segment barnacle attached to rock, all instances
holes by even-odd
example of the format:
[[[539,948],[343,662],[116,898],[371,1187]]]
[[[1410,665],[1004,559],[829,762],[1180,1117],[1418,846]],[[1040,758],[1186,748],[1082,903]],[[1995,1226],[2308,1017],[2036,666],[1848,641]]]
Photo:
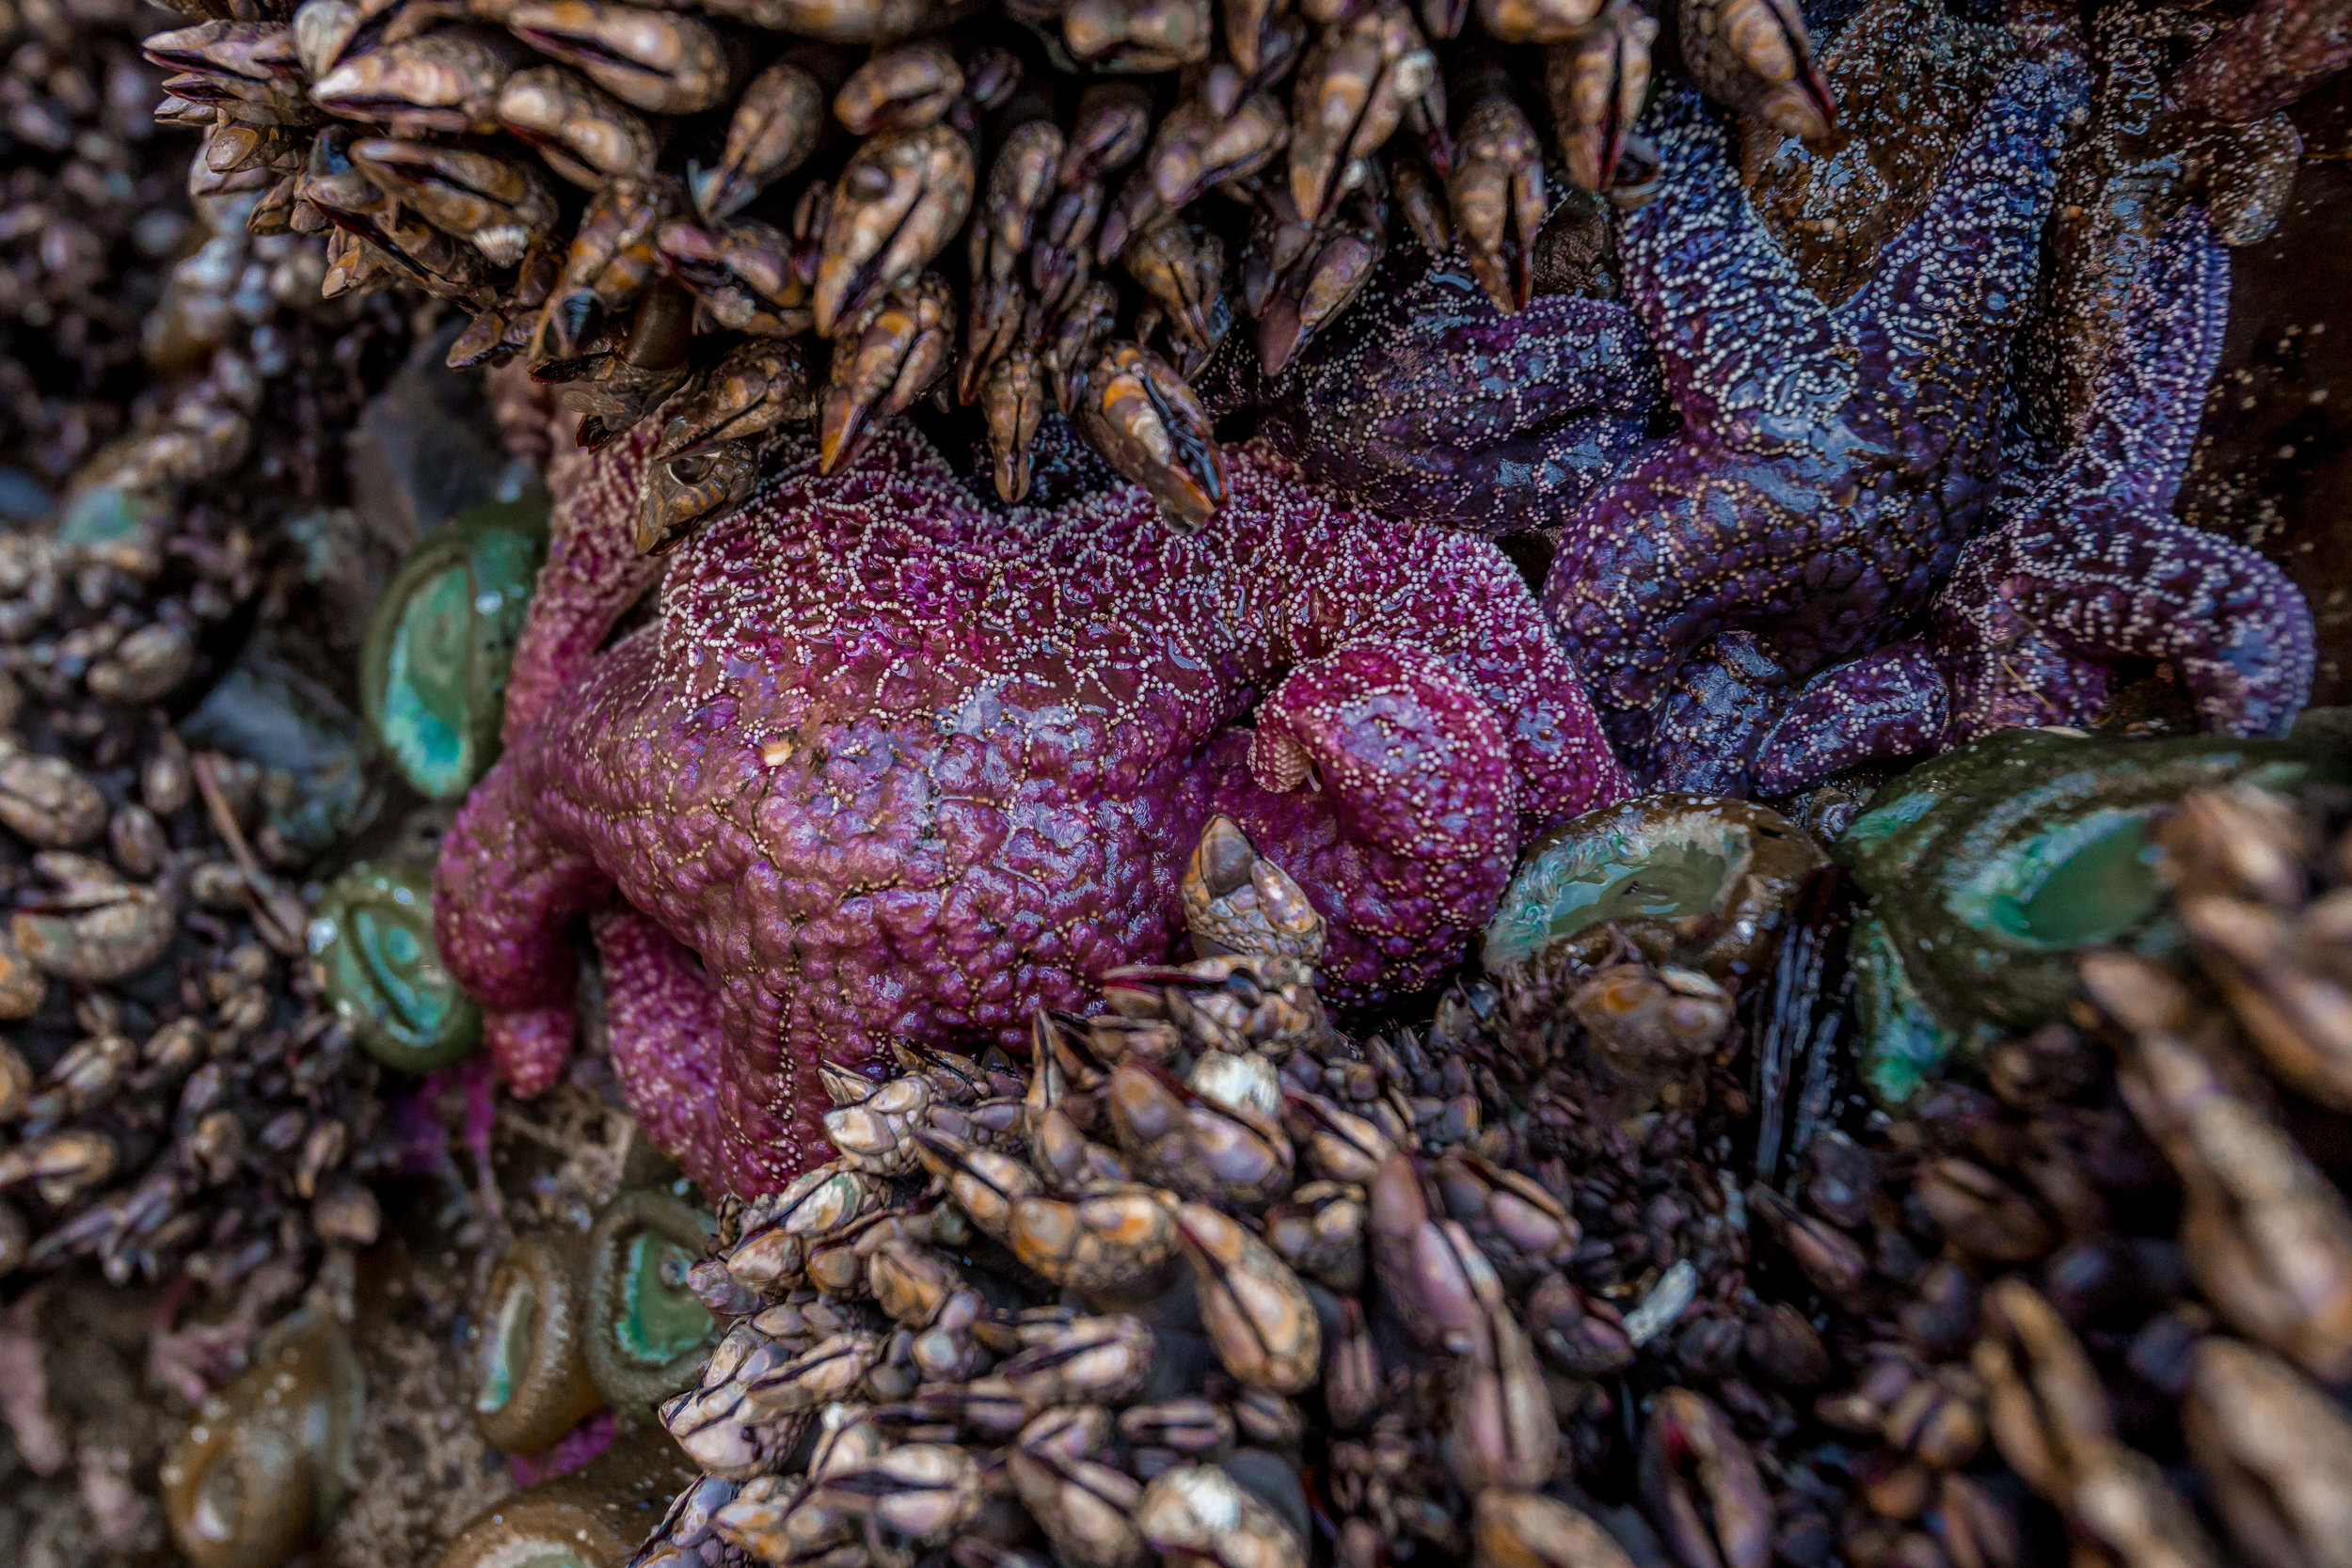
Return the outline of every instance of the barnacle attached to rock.
[[[407,324],[376,302],[318,299],[323,261],[314,239],[248,223],[287,150],[285,128],[262,126],[197,152],[193,198],[147,176],[160,162],[125,135],[124,114],[145,95],[119,14],[102,5],[9,18],[11,92],[40,79],[40,114],[58,113],[64,138],[12,173],[11,210],[33,227],[11,239],[0,372],[9,533],[1,543],[0,828],[14,872],[0,964],[0,1010],[10,1022],[0,1079],[7,1273],[16,1277],[87,1260],[111,1282],[186,1280],[221,1292],[374,1239],[381,1218],[364,1180],[387,1159],[373,1069],[321,1001],[302,951],[308,917],[298,879],[381,799],[362,731],[323,683],[287,680],[287,649],[344,657],[372,582],[341,487],[342,438],[403,356]],[[142,345],[151,377],[135,401],[125,372]],[[151,244],[134,246],[120,230],[136,219]],[[77,272],[52,277],[35,251]]]
[[[1002,14],[1036,32],[981,43],[965,10],[929,3],[872,7],[720,0],[684,8],[593,0],[375,8],[317,0],[290,20],[210,18],[152,39],[150,57],[171,68],[172,118],[208,130],[207,176],[257,191],[256,229],[329,234],[326,293],[344,296],[399,284],[459,303],[477,318],[452,362],[530,355],[534,374],[566,384],[603,380],[591,329],[640,309],[648,274],[623,213],[691,209],[696,222],[662,249],[700,303],[691,332],[839,338],[878,304],[935,270],[974,346],[959,390],[967,404],[992,386],[992,439],[1005,496],[1021,496],[1037,373],[993,374],[1005,356],[1048,341],[1072,296],[1098,273],[1146,315],[1134,333],[1187,375],[1208,356],[1230,309],[1213,266],[1166,265],[1150,236],[1192,232],[1195,257],[1240,248],[1230,211],[1280,206],[1313,238],[1275,293],[1267,363],[1279,370],[1301,340],[1343,313],[1378,261],[1381,203],[1365,240],[1362,196],[1408,183],[1407,210],[1459,235],[1485,293],[1508,312],[1528,301],[1532,240],[1544,208],[1540,137],[1493,50],[1495,40],[1564,51],[1561,132],[1581,179],[1612,184],[1645,81],[1657,24],[1631,1],[1487,5],[1479,35],[1461,3],[1212,7],[1203,0],[1008,0]],[[1684,60],[1711,93],[1811,135],[1832,121],[1795,8],[1776,0],[1694,0],[1678,8]],[[789,214],[797,298],[787,300],[708,258]],[[1137,420],[1094,423],[1088,436],[1131,474]],[[605,436],[655,411],[658,396],[598,414]],[[578,215],[555,181],[591,193]],[[873,44],[861,63],[826,45]],[[1213,485],[1180,513],[1219,504]],[[1221,188],[1239,207],[1201,199]]]

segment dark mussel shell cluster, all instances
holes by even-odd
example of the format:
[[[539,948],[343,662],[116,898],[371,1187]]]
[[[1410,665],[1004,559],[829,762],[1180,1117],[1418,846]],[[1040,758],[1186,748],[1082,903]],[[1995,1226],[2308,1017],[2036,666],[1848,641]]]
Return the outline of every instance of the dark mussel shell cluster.
[[[1547,206],[1541,119],[1549,119],[1570,178],[1591,189],[1641,188],[1645,162],[1630,128],[1646,93],[1661,20],[1621,0],[1012,0],[1000,10],[929,0],[716,0],[674,8],[584,0],[177,0],[192,24],[148,40],[148,57],[171,71],[161,118],[206,131],[202,167],[215,183],[258,192],[254,230],[326,235],[328,296],[402,285],[459,303],[474,320],[450,355],[460,365],[523,356],[533,377],[566,386],[593,447],[661,410],[660,448],[640,546],[659,551],[746,491],[777,439],[813,420],[827,470],[851,458],[865,431],[935,388],[981,413],[1004,499],[1025,495],[1038,421],[1057,408],[1120,473],[1150,487],[1175,523],[1198,525],[1223,495],[1210,417],[1188,384],[1242,312],[1256,322],[1259,356],[1275,371],[1350,301],[1384,255],[1393,205],[1433,253],[1459,245],[1487,293],[1506,312],[1528,300],[1532,245]],[[1684,70],[1716,98],[1797,135],[1827,136],[1835,115],[1792,0],[1685,0],[1665,15]]]

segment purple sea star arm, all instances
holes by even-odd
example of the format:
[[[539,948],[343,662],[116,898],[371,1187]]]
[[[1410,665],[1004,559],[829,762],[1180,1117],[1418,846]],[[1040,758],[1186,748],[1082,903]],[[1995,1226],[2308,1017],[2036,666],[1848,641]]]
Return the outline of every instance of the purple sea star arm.
[[[2168,224],[2129,302],[2084,434],[2018,514],[1969,546],[1937,605],[1937,640],[1957,687],[1956,738],[1966,738],[2009,722],[2085,722],[2105,701],[2109,662],[2131,656],[2173,661],[2209,730],[2247,736],[2281,732],[2307,698],[2314,662],[2314,632],[2303,597],[2279,569],[2252,550],[2169,517],[2227,329],[2228,259],[2201,208],[2186,207]]]
[[[1260,708],[1249,754],[1252,775],[1263,787],[1283,793],[1313,778],[1333,790],[1340,808],[1365,836],[1385,850],[1445,863],[1485,855],[1518,830],[1517,778],[1501,721],[1479,692],[1442,663],[1398,647],[1375,643],[1352,645],[1294,669]]]
[[[1953,660],[1963,691],[1955,719],[1963,736],[2020,720],[2015,707],[2026,699],[2043,711],[2039,722],[2082,722],[2095,716],[2106,693],[2105,666],[2115,658],[2137,657],[2172,661],[2210,731],[2245,736],[2282,733],[2307,700],[2315,658],[2312,621],[2299,593],[2276,566],[2247,547],[2154,513],[2116,515],[2094,504],[2022,518],[1973,546],[1947,607],[1939,607],[1939,642],[1964,645],[1974,657]],[[2000,628],[2012,613],[2068,659],[2057,662],[2025,645],[2008,661],[2033,666],[2038,677],[2022,683],[1991,654],[2005,644]]]
[[[1720,634],[1682,665],[1664,702],[1649,747],[1649,761],[1655,787],[1706,795],[1744,796],[1750,783],[1745,759],[1752,754],[1757,737],[1772,722],[1783,695],[1788,674],[1746,631],[1730,631]]]
[[[2106,662],[2073,655],[2044,633],[2028,611],[2048,604],[2050,595],[2035,592],[2022,555],[2038,550],[2051,559],[2034,563],[2034,573],[2049,577],[2057,563],[2065,547],[2054,534],[2022,541],[2016,528],[2002,528],[1972,541],[1934,607],[1930,643],[1950,691],[1950,716],[1944,739],[1957,745],[2003,728],[2087,724],[2106,705],[2112,673]]]
[[[629,1113],[706,1192],[746,1191],[754,1171],[739,1167],[733,1148],[794,1149],[822,1145],[822,1124],[811,1107],[799,1125],[739,1092],[727,1073],[721,991],[692,954],[651,920],[633,910],[618,906],[596,916],[593,927],[604,999],[605,1036]],[[732,1148],[722,1129],[742,1129]]]
[[[1658,199],[1625,220],[1621,239],[1630,299],[1657,339],[1669,389],[1691,427],[1629,467],[1569,520],[1545,582],[1545,603],[1592,685],[1596,705],[1622,755],[1637,768],[1732,788],[1747,775],[1767,708],[1787,698],[1703,671],[1677,685],[1684,661],[1724,632],[1751,632],[1764,656],[1799,680],[1899,633],[1950,570],[1984,507],[2001,367],[2027,289],[2064,124],[2080,99],[2079,69],[2035,64],[2005,71],[1921,218],[1881,253],[1871,281],[1834,316],[1821,310],[1750,213],[1715,126],[1684,96],[1667,101],[1659,137],[1667,178]],[[1709,705],[1740,721],[1712,723]]]
[[[1518,842],[1519,781],[1503,719],[1463,675],[1427,654],[1385,642],[1355,643],[1295,668],[1262,705],[1247,752],[1248,782],[1229,777],[1218,796],[1265,851],[1305,871],[1319,903],[1331,902],[1345,935],[1327,956],[1326,966],[1337,979],[1371,978],[1415,942],[1456,946],[1499,898]],[[1337,862],[1317,850],[1353,845]]]
[[[1947,466],[1968,469],[1987,467],[1979,447],[1993,435],[2007,358],[1984,353],[1984,343],[2005,341],[2030,308],[2042,229],[2057,182],[2057,163],[2046,151],[2087,91],[2080,63],[2062,55],[2056,64],[2018,61],[2004,72],[1928,206],[1882,249],[1871,277],[1834,315],[1858,353],[1855,427],[1867,439],[1893,450],[1914,473]]]
[[[1766,795],[1785,795],[1807,788],[1835,773],[1867,761],[1914,755],[1934,749],[1947,727],[1950,703],[1947,682],[1925,640],[1914,639],[1885,646],[1818,675],[1796,693],[1756,750],[1755,785]]]
[[[1541,296],[1514,317],[1501,314],[1458,259],[1426,264],[1392,257],[1363,302],[1307,349],[1272,388],[1251,387],[1247,395],[1266,404],[1259,435],[1317,481],[1335,487],[1354,504],[1406,520],[1500,534],[1554,523],[1640,451],[1661,391],[1657,365],[1634,314],[1620,303],[1562,295]],[[1221,367],[1230,378],[1242,352],[1232,352]],[[1240,373],[1254,378],[1254,359]]]
[[[2124,308],[2118,332],[2080,438],[2048,476],[2034,499],[2104,497],[2119,508],[2169,512],[2182,482],[2201,421],[2205,395],[2223,351],[2229,310],[2229,260],[2201,206],[2185,206],[2164,228]]]
[[[2169,85],[2172,101],[2183,110],[2244,124],[2284,108],[2352,62],[2352,4],[2344,0],[2258,0],[2255,6],[2207,43],[2180,69]]]
[[[1732,167],[1723,130],[1695,90],[1671,87],[1661,98],[1651,119],[1665,194],[1627,216],[1618,233],[1628,294],[1657,349],[1669,396],[1697,436],[1717,451],[1769,455],[1800,441],[1823,408],[1836,409],[1853,390],[1852,372],[1840,354],[1832,319],[1756,219]]]
[[[551,1086],[571,1053],[578,959],[567,927],[571,920],[604,900],[612,884],[593,861],[550,835],[535,814],[536,795],[523,771],[501,761],[471,793],[443,844],[436,874],[434,907],[437,947],[442,962],[485,1008],[487,1042],[509,1090],[525,1098]]]

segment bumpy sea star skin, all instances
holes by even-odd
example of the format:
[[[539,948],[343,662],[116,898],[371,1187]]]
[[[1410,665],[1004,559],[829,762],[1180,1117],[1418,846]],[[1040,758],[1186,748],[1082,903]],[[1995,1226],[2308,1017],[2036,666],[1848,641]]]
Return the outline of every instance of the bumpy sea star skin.
[[[1600,299],[1547,294],[1510,317],[1496,310],[1458,253],[1432,263],[1415,247],[1398,247],[1350,311],[1310,343],[1273,386],[1250,389],[1263,411],[1259,435],[1352,503],[1409,521],[1466,529],[1491,536],[1554,523],[1640,451],[1662,391],[1655,360],[1630,310]],[[1244,347],[1217,369],[1247,360],[1244,378],[1254,377],[1255,359]]]
[[[2344,0],[2261,0],[2184,64],[2171,84],[2171,101],[2185,111],[2242,123],[2281,110],[2352,62],[2352,4]]]
[[[1619,234],[1629,298],[1658,348],[1670,395],[1688,425],[1593,498],[1567,524],[1546,582],[1545,599],[1585,674],[1620,754],[1667,786],[1738,794],[1771,702],[1748,705],[1745,723],[1682,726],[1690,744],[1654,755],[1651,734],[1684,662],[1720,631],[1751,631],[1767,660],[1799,677],[1885,640],[1947,574],[1984,504],[2003,359],[2029,292],[2063,122],[2083,98],[2078,66],[2025,61],[2007,69],[1928,208],[1883,248],[1870,280],[1834,311],[1805,290],[1745,203],[1726,155],[1724,133],[1692,93],[1668,95],[1655,119],[1662,194],[1626,220]]]
[[[2277,567],[2249,548],[2177,521],[2169,515],[2187,464],[2208,386],[2222,351],[2230,298],[2228,261],[2201,208],[2186,207],[2168,224],[2130,300],[2083,435],[2019,508],[1963,549],[1958,568],[1934,601],[1930,637],[1893,645],[1815,679],[1791,704],[1757,753],[1756,784],[1769,792],[1793,791],[1856,761],[1961,744],[2005,726],[2078,725],[2095,718],[2106,700],[2112,660],[2135,657],[2170,661],[2209,730],[2238,736],[2281,734],[2307,700],[2314,665],[2314,626],[2302,595]]]
[[[2232,247],[2254,245],[2271,233],[2289,200],[2302,151],[2300,136],[2284,114],[2235,124],[2171,111],[2166,94],[2173,62],[2185,43],[2211,31],[2192,4],[2157,0],[2091,8],[2087,18],[2071,6],[2049,8],[2037,2],[2032,20],[2016,30],[2040,35],[2041,46],[2081,54],[2095,80],[2083,123],[2070,134],[2044,244],[2038,305],[2017,345],[2007,399],[2012,413],[2004,430],[1999,499],[2012,504],[2084,429],[2132,293],[2168,221],[2192,198],[2202,202],[2219,237]]]
[[[1871,0],[1838,28],[1820,56],[1820,72],[1835,92],[1839,134],[1818,148],[1795,136],[1743,134],[1740,163],[1754,205],[1809,288],[1829,304],[1840,303],[1867,279],[1881,245],[1924,207],[1945,165],[1963,140],[1979,104],[2017,46],[2008,28],[1955,16],[1944,0]]]
[[[818,1059],[869,1065],[891,1037],[955,1043],[1020,1036],[1034,1006],[1078,1007],[1106,967],[1167,955],[1183,928],[1176,881],[1209,813],[1224,811],[1302,885],[1332,926],[1325,971],[1359,1000],[1431,982],[1491,912],[1525,835],[1629,789],[1538,608],[1499,550],[1468,535],[1404,528],[1337,509],[1255,445],[1232,453],[1232,499],[1196,537],[1175,535],[1142,491],[1120,484],[1051,511],[986,508],[916,434],[895,428],[844,472],[819,482],[803,450],[740,511],[709,522],[670,559],[657,620],[592,655],[643,575],[612,539],[627,538],[648,438],[617,440],[559,513],[556,548],[510,689],[541,695],[446,839],[435,896],[441,958],[484,1004],[501,1072],[519,1093],[551,1082],[570,1047],[575,982],[568,922],[620,896],[634,912],[599,923],[612,1053],[632,1103],[707,1189],[765,1190],[822,1155]]]

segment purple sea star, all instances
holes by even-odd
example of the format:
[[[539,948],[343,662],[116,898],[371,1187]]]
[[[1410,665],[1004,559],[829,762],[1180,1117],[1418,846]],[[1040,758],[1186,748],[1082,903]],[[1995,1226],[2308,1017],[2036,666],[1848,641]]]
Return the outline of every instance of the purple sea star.
[[[2242,736],[2281,734],[2307,700],[2314,666],[2314,627],[2302,595],[2277,567],[2247,547],[2174,520],[2169,514],[2181,483],[2225,334],[2229,297],[2228,260],[2201,208],[2186,207],[2167,225],[2131,297],[2082,436],[2000,526],[1970,541],[1932,608],[1930,635],[1888,646],[1818,677],[1795,697],[1757,752],[1756,784],[1770,793],[1792,792],[1854,762],[1962,744],[2000,727],[2084,724],[2106,705],[2112,660],[2135,657],[2170,661],[2209,730]]]
[[[1985,503],[2006,349],[2027,303],[2063,121],[2083,101],[2078,65],[2025,61],[2007,68],[1927,208],[1883,247],[1869,280],[1834,310],[1806,290],[1744,200],[1720,129],[1694,93],[1668,93],[1654,119],[1662,194],[1624,221],[1619,238],[1629,298],[1656,346],[1686,432],[1661,443],[1571,517],[1546,580],[1545,600],[1578,659],[1622,758],[1671,787],[1743,794],[1749,757],[1779,695],[1748,677],[1728,677],[1749,696],[1702,701],[1724,649],[1683,666],[1722,633],[1750,633],[1752,661],[1801,677],[1889,638],[1948,572]]]
[[[2352,4],[2344,0],[2260,0],[2223,30],[2181,67],[2170,85],[2170,99],[2183,111],[2237,122],[2250,122],[2287,106],[2352,62]]]
[[[1613,302],[1564,295],[1541,295],[1515,316],[1498,312],[1458,253],[1431,263],[1415,248],[1391,255],[1351,309],[1302,350],[1290,369],[1253,397],[1263,410],[1258,435],[1352,503],[1396,517],[1500,535],[1557,521],[1642,449],[1662,391],[1655,360],[1631,310]]]
[[[890,1040],[1020,1040],[1035,1006],[1079,1007],[1105,968],[1167,956],[1182,932],[1178,875],[1210,812],[1230,814],[1303,886],[1332,927],[1324,968],[1341,995],[1365,1001],[1433,982],[1495,907],[1520,843],[1542,826],[1627,793],[1570,666],[1506,559],[1483,540],[1378,523],[1321,499],[1280,458],[1253,446],[1232,453],[1232,498],[1196,537],[1177,536],[1141,490],[1122,484],[1050,510],[985,507],[917,434],[886,430],[848,471],[820,482],[803,450],[742,509],[707,524],[670,559],[656,621],[593,653],[645,577],[625,549],[651,425],[610,446],[559,514],[553,557],[517,656],[516,738],[447,836],[435,891],[440,956],[486,1008],[489,1040],[510,1087],[534,1093],[560,1071],[574,1030],[573,918],[596,911],[612,1053],[632,1107],[707,1190],[765,1191],[823,1156],[818,1058],[869,1068]]]

